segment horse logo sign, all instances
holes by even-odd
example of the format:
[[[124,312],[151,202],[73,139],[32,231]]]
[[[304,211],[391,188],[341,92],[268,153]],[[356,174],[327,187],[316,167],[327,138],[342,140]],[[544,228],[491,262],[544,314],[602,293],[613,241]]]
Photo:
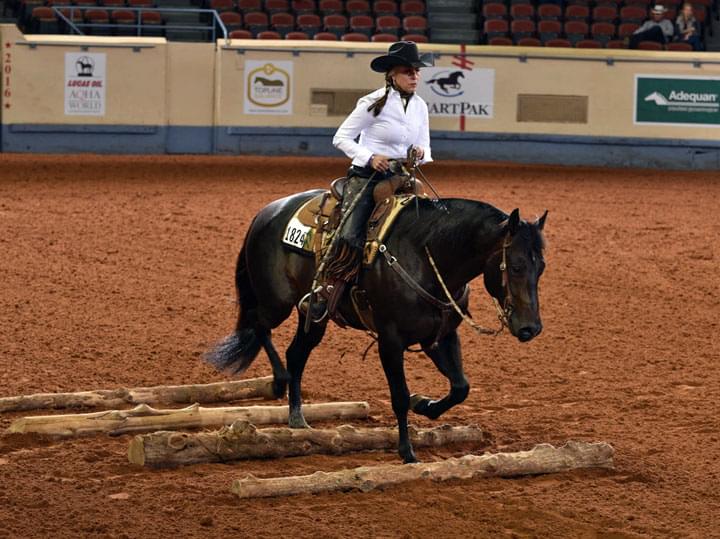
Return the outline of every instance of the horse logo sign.
[[[246,76],[245,88],[246,86],[244,109],[245,114],[292,114],[291,88],[292,68],[294,63],[287,61],[259,61],[249,60],[245,62]]]
[[[84,53],[66,52],[65,57],[65,74],[64,111],[66,115],[105,116],[106,68],[106,53]]]
[[[635,89],[635,124],[657,124],[699,126],[720,126],[720,78],[706,77],[637,75]]]
[[[465,78],[463,72],[459,70],[449,71],[443,73],[438,73],[436,77],[427,81],[426,82],[434,93],[442,97],[456,97],[463,94],[462,84],[460,80],[461,78]]]
[[[427,103],[430,116],[485,118],[493,118],[494,84],[495,73],[493,69],[478,68],[466,69],[458,69],[454,67],[429,67],[422,70],[423,82],[418,87],[418,93]]]

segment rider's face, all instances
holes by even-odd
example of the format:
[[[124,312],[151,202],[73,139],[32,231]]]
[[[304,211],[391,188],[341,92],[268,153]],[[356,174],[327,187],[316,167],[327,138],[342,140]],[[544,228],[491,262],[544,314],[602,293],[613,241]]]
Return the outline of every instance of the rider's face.
[[[393,72],[393,79],[396,87],[400,90],[407,93],[411,93],[415,92],[418,83],[420,79],[420,74],[419,69],[407,66],[401,66],[395,68]]]

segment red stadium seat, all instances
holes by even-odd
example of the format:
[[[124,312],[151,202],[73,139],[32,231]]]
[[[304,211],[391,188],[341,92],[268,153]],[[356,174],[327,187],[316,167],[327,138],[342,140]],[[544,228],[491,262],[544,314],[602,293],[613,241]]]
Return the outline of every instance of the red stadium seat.
[[[346,4],[345,3],[345,8],[350,17],[360,15],[366,15],[370,14],[370,7],[369,3],[365,0],[348,0]]]
[[[591,34],[592,38],[599,41],[604,44],[614,38],[615,34],[615,28],[614,24],[603,22],[594,23],[591,27]]]
[[[512,21],[510,28],[512,37],[516,42],[524,38],[529,37],[534,37],[535,30],[535,26],[534,22],[526,20],[521,20],[517,21]]]
[[[298,16],[296,21],[298,30],[308,33],[312,37],[321,30],[321,20],[319,16],[314,14],[303,14]]]
[[[268,30],[268,25],[269,23],[267,14],[263,12],[251,12],[244,15],[246,28],[252,32],[256,36],[261,32]]]
[[[416,34],[407,34],[401,37],[401,39],[407,41],[412,41],[416,43],[428,43],[429,41],[427,37],[428,36]]]
[[[535,12],[534,7],[530,4],[515,4],[511,6],[510,13],[512,20],[534,20],[535,16]]]
[[[378,33],[387,33],[395,35],[398,35],[401,24],[400,19],[393,15],[384,15],[382,16],[378,16],[376,20],[376,28]]]
[[[282,36],[277,32],[269,30],[265,31],[263,31],[258,33],[256,37],[257,39],[266,40],[275,40],[282,39]]]
[[[314,0],[293,0],[291,6],[293,12],[297,15],[308,13],[315,13],[316,9],[316,5]]]
[[[578,48],[599,49],[602,48],[602,43],[596,40],[590,39],[584,39],[586,40],[581,40],[576,43],[574,47]]]
[[[319,32],[315,34],[314,33],[313,40],[330,41],[337,41],[337,37],[334,33],[326,32]]]
[[[286,40],[307,40],[309,39],[309,35],[307,33],[298,31],[293,31],[286,34],[285,37]]]
[[[526,38],[519,39],[517,43],[518,46],[529,47],[539,47],[543,46],[542,42],[538,39],[533,37],[524,37]]]
[[[319,6],[319,11],[323,16],[327,15],[336,14],[342,14],[344,10],[343,2],[340,0],[321,0]]]
[[[483,16],[485,20],[489,20],[506,19],[508,14],[507,8],[504,4],[494,3],[489,4],[484,4],[482,10]]]
[[[624,40],[610,40],[604,45],[608,49],[625,49],[628,47],[627,46]]]
[[[231,32],[230,33],[229,35],[230,39],[253,39],[253,35],[250,31],[244,30],[236,30]]]
[[[402,2],[400,7],[400,11],[403,16],[418,15],[423,16],[425,15],[426,7],[424,2],[419,0],[407,0]]]
[[[559,20],[562,15],[562,11],[559,5],[553,4],[543,4],[538,7],[537,14],[538,12],[538,17],[542,20]]]
[[[59,24],[54,12],[50,7],[39,6],[33,8],[31,14],[30,27],[33,32],[44,34],[55,34],[59,33]]]
[[[576,5],[568,6],[565,12],[565,21],[577,21],[586,22],[588,21],[590,12],[587,6]]]
[[[295,29],[295,17],[288,13],[275,13],[271,15],[270,22],[273,30],[279,33],[283,37],[288,33]]]
[[[152,36],[157,37],[162,36],[162,29],[163,21],[160,12],[154,11],[140,11],[141,27],[141,36]]]
[[[389,0],[379,0],[375,2],[374,1],[373,10],[376,17],[390,15],[396,15],[398,12],[398,8],[397,4],[393,1]]]
[[[640,24],[647,18],[646,9],[633,5],[623,7],[620,11],[620,19],[621,23],[631,23]]]
[[[153,0],[128,0],[128,6],[134,8],[146,8],[153,7],[154,5]]]
[[[641,41],[638,45],[638,49],[643,50],[663,50],[663,46],[659,43],[652,41]]]
[[[620,4],[621,4],[625,1],[623,0],[597,0],[597,5],[600,6],[607,6],[614,7],[617,11],[618,9]]]
[[[541,40],[547,45],[547,41],[553,40],[557,39],[560,35],[562,31],[562,27],[559,21],[551,20],[541,20],[538,24],[538,33]]]
[[[235,12],[224,12],[219,15],[221,21],[222,21],[225,26],[228,32],[233,32],[231,31],[242,29],[243,25],[242,17],[239,13]]]
[[[125,5],[125,0],[102,0],[101,3],[103,7],[112,8],[120,7],[124,7]]]
[[[403,20],[403,28],[405,33],[420,34],[425,34],[427,31],[427,21],[425,17],[421,16],[406,16]]]
[[[376,34],[371,37],[371,41],[374,42],[387,42],[391,43],[397,41],[397,36],[395,36],[391,34],[387,34],[379,33],[381,34]]]
[[[341,41],[360,42],[368,42],[369,40],[367,35],[355,32],[352,32],[341,35]]]
[[[355,15],[350,18],[349,26],[352,32],[362,33],[368,36],[372,36],[374,25],[374,20],[371,16],[365,15]]]
[[[323,21],[324,31],[336,34],[337,37],[339,38],[346,32],[348,24],[347,18],[342,15],[329,15],[324,17]]]
[[[614,23],[618,16],[617,10],[615,6],[601,5],[594,8],[592,14],[592,18],[595,23],[600,22]]]
[[[109,16],[106,10],[100,9],[87,9],[84,13],[85,23],[98,26],[87,28],[89,34],[94,35],[106,35],[109,28]]]
[[[689,43],[683,42],[672,42],[667,44],[667,51],[676,51],[689,52],[694,51],[692,47]]]
[[[589,30],[588,25],[584,22],[573,20],[565,23],[564,28],[564,32],[567,38],[570,42],[574,44],[586,38]]]
[[[235,6],[234,5],[233,0],[210,0],[209,6],[210,8],[219,12],[233,11]]]
[[[269,14],[282,13],[286,13],[290,10],[288,0],[265,0],[265,9]]]
[[[252,12],[258,12],[262,11],[261,3],[260,0],[237,0],[237,8],[240,13],[246,14]]]
[[[557,38],[559,39],[552,39],[545,42],[545,47],[564,48],[568,48],[573,47],[569,40]]]
[[[629,37],[639,28],[639,25],[635,23],[621,23],[618,28],[618,38],[623,39]]]
[[[494,38],[489,39],[488,44],[492,46],[512,46],[513,44],[512,40],[510,38],[506,37],[492,37]]]
[[[508,32],[509,28],[507,21],[503,20],[486,20],[484,24],[484,32],[488,40],[491,40],[496,37],[507,37]]]

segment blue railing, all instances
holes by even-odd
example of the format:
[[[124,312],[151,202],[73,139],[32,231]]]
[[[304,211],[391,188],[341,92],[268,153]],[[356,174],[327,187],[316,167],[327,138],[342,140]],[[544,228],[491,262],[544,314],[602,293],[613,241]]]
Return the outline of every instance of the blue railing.
[[[109,15],[113,11],[129,11],[135,13],[135,24],[123,24],[119,27],[124,29],[135,28],[135,34],[139,36],[143,35],[142,30],[149,30],[161,28],[165,30],[198,30],[209,31],[213,42],[217,39],[217,29],[219,28],[225,41],[229,42],[227,29],[216,10],[210,9],[170,8],[133,8],[120,6],[116,7],[112,6],[100,7],[69,5],[55,5],[51,6],[56,16],[68,26],[73,34],[84,35],[83,29],[109,29],[118,28],[118,24],[108,23],[75,22],[73,15],[77,12],[81,13],[89,9],[104,9]],[[163,25],[145,24],[142,20],[142,12],[152,12],[161,14],[166,13],[191,13],[200,15],[208,14],[213,24],[181,24],[163,21]],[[69,16],[65,15],[64,10]]]

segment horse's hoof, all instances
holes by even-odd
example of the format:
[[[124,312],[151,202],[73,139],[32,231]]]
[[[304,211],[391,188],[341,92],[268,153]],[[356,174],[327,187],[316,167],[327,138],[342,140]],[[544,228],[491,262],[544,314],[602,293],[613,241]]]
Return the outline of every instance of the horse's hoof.
[[[405,453],[401,453],[401,456],[403,460],[404,464],[409,464],[418,463],[419,461],[416,456],[414,452],[415,451],[410,450],[410,451]]]
[[[414,412],[420,415],[428,416],[428,410],[431,399],[417,394],[413,394],[410,398],[410,409]]]
[[[288,426],[293,429],[309,429],[310,427],[301,413],[297,414],[291,413],[289,417]]]

